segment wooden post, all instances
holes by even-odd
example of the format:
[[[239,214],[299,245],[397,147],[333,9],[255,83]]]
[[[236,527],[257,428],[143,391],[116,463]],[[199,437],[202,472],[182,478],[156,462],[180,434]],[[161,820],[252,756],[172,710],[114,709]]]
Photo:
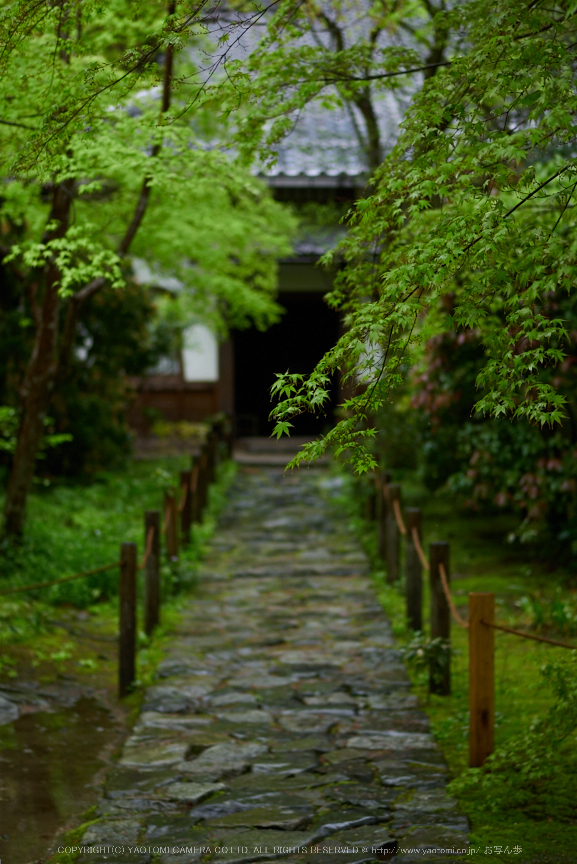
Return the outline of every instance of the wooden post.
[[[181,495],[184,496],[181,513],[181,532],[183,545],[188,545],[190,541],[191,521],[191,492],[190,488],[191,484],[192,470],[180,471]]]
[[[495,711],[494,674],[494,629],[486,624],[494,624],[494,609],[495,605],[493,593],[469,593],[469,703],[470,707],[469,760],[470,767],[481,767],[494,748],[494,715]]]
[[[377,487],[376,512],[378,549],[378,556],[381,561],[386,561],[386,523],[387,503],[385,495],[385,491],[391,479],[390,473],[379,471],[376,476],[375,480]]]
[[[394,583],[398,581],[400,577],[400,570],[399,565],[400,553],[399,532],[395,516],[393,502],[396,500],[401,501],[401,488],[399,484],[388,484],[388,499],[386,503],[385,529],[386,541],[386,557],[387,579],[387,583]]]
[[[449,553],[449,544],[445,542],[430,543],[430,613],[431,639],[439,638],[449,641],[451,617],[450,608],[444,592],[439,569],[439,565],[443,564],[449,586],[450,584]],[[447,662],[441,681],[435,680],[431,674],[429,692],[444,695],[450,694],[450,666]]]
[[[406,542],[406,589],[407,617],[408,625],[412,630],[422,632],[422,622],[422,565],[412,535],[414,530],[416,530],[420,541],[421,537],[422,514],[419,508],[406,508],[405,513],[405,524],[407,529]]]
[[[121,699],[127,695],[135,679],[136,661],[136,584],[137,562],[137,548],[135,543],[122,543],[120,559],[119,610],[119,695]]]
[[[178,545],[177,506],[174,491],[167,491],[164,496],[165,514],[168,510],[168,516],[166,528],[166,552],[169,560],[175,560],[178,556]]]
[[[150,636],[160,620],[160,511],[145,511],[145,545],[150,530],[153,530],[152,544],[145,568],[145,634]]]

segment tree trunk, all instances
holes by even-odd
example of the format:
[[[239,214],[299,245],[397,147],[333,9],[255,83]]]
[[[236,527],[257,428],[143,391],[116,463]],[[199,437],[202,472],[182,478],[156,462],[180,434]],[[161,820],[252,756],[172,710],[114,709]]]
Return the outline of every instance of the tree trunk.
[[[44,421],[49,404],[57,367],[57,359],[60,271],[53,260],[46,266],[44,295],[37,324],[35,341],[21,390],[21,412],[19,434],[8,484],[4,515],[4,536],[17,540],[23,534],[27,500],[31,485],[38,451],[42,442]],[[44,236],[43,243],[64,236],[67,230],[70,209],[74,193],[74,182],[69,180],[55,185],[48,224],[56,222],[54,230]]]

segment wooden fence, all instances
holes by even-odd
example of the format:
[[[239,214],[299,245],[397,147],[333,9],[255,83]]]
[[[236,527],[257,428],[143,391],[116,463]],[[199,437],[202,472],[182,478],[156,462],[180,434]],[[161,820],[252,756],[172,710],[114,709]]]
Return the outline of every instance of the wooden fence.
[[[495,623],[495,594],[488,592],[468,593],[468,620],[464,619],[458,612],[450,591],[450,548],[447,542],[430,542],[428,559],[422,547],[422,514],[418,508],[407,508],[403,516],[401,486],[391,482],[391,476],[384,472],[376,472],[374,501],[367,509],[367,513],[373,513],[377,522],[378,555],[385,565],[387,582],[396,584],[400,579],[400,555],[403,538],[405,546],[405,580],[406,614],[408,625],[414,631],[423,631],[423,570],[428,573],[430,601],[430,639],[441,639],[449,644],[451,633],[451,618],[459,626],[469,631],[469,700],[470,716],[469,739],[469,763],[471,767],[480,767],[494,750],[495,691],[494,631],[498,630],[516,636],[575,650],[577,646],[518,630]],[[430,674],[429,691],[447,696],[451,691],[450,652],[441,676]]]
[[[191,469],[181,472],[179,487],[165,491],[162,518],[159,510],[145,511],[144,516],[144,556],[139,564],[136,543],[126,542],[121,544],[119,560],[90,570],[48,581],[1,591],[0,596],[36,590],[119,568],[119,622],[118,685],[120,698],[128,694],[136,678],[137,614],[137,578],[139,569],[144,573],[144,631],[149,637],[160,622],[161,604],[161,542],[164,537],[164,549],[168,561],[177,562],[181,544],[185,546],[190,543],[192,524],[202,522],[208,501],[209,486],[214,482],[219,459],[230,457],[232,448],[232,427],[228,417],[219,417],[211,423],[199,455],[192,456]]]

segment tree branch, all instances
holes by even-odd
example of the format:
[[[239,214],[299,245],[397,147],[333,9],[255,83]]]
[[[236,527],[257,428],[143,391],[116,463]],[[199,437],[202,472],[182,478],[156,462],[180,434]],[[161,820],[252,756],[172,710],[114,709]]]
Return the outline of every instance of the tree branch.
[[[343,76],[331,78],[322,78],[321,80],[329,84],[341,81],[357,81],[361,82],[373,80],[379,80],[402,75],[411,74],[422,71],[424,71],[443,66],[451,66],[453,61],[444,61],[442,62],[432,63],[419,67],[403,70],[378,74],[362,76]]]
[[[37,131],[37,127],[33,127],[17,122],[4,120],[0,119],[0,124],[4,125],[17,127],[26,129],[32,131]]]

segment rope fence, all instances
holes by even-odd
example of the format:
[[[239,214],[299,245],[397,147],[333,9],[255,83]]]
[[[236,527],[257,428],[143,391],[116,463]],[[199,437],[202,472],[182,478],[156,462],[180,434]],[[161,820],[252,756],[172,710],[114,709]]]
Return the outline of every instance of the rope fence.
[[[0,591],[0,596],[5,596],[34,590],[49,587],[104,572],[121,566],[119,561],[103,566],[52,580],[25,586]]]
[[[495,685],[494,650],[494,635],[496,631],[570,650],[577,650],[576,645],[515,629],[495,622],[495,594],[487,592],[468,593],[469,612],[467,621],[459,612],[450,588],[449,543],[436,542],[429,544],[429,558],[424,552],[421,540],[422,513],[418,508],[406,508],[404,516],[401,503],[401,486],[391,482],[390,475],[381,471],[375,475],[376,504],[373,509],[376,516],[379,555],[385,564],[387,582],[399,584],[401,578],[400,559],[400,539],[404,538],[405,554],[404,558],[407,623],[414,632],[423,632],[422,609],[423,602],[422,571],[428,574],[430,590],[430,635],[432,640],[439,639],[445,644],[449,643],[451,620],[468,633],[469,645],[469,763],[471,767],[480,767],[494,750]],[[451,694],[450,654],[442,674],[430,674],[429,691],[441,695]]]
[[[399,499],[395,498],[393,501],[393,508],[396,522],[401,535],[405,536],[408,533],[403,520]]]
[[[415,527],[411,531],[411,537],[415,548],[421,563],[422,567],[428,572],[430,569],[429,563],[422,548],[418,531]]]
[[[511,634],[515,635],[519,637],[553,645],[558,647],[562,647],[571,650],[577,650],[577,646],[556,640],[521,631],[490,622],[481,621],[481,623],[486,626]]]
[[[449,588],[448,581],[444,565],[441,563],[439,566],[439,572],[444,593],[452,615],[457,624],[464,629],[469,629],[469,623],[461,617],[456,607]]]
[[[126,542],[121,544],[120,559],[112,563],[48,581],[1,590],[0,597],[51,587],[119,568],[119,629],[118,641],[119,695],[123,697],[129,693],[136,678],[137,590],[137,573],[144,570],[144,631],[150,637],[160,622],[161,592],[161,572],[160,539],[164,536],[166,556],[171,563],[177,562],[179,542],[185,545],[190,541],[191,523],[203,521],[208,498],[208,488],[215,478],[217,465],[221,458],[230,458],[233,438],[230,417],[220,417],[212,422],[201,448],[200,455],[193,455],[189,471],[181,472],[179,503],[172,492],[165,493],[163,525],[160,525],[160,511],[154,510],[145,512],[145,550],[142,560],[138,564],[136,543]]]

